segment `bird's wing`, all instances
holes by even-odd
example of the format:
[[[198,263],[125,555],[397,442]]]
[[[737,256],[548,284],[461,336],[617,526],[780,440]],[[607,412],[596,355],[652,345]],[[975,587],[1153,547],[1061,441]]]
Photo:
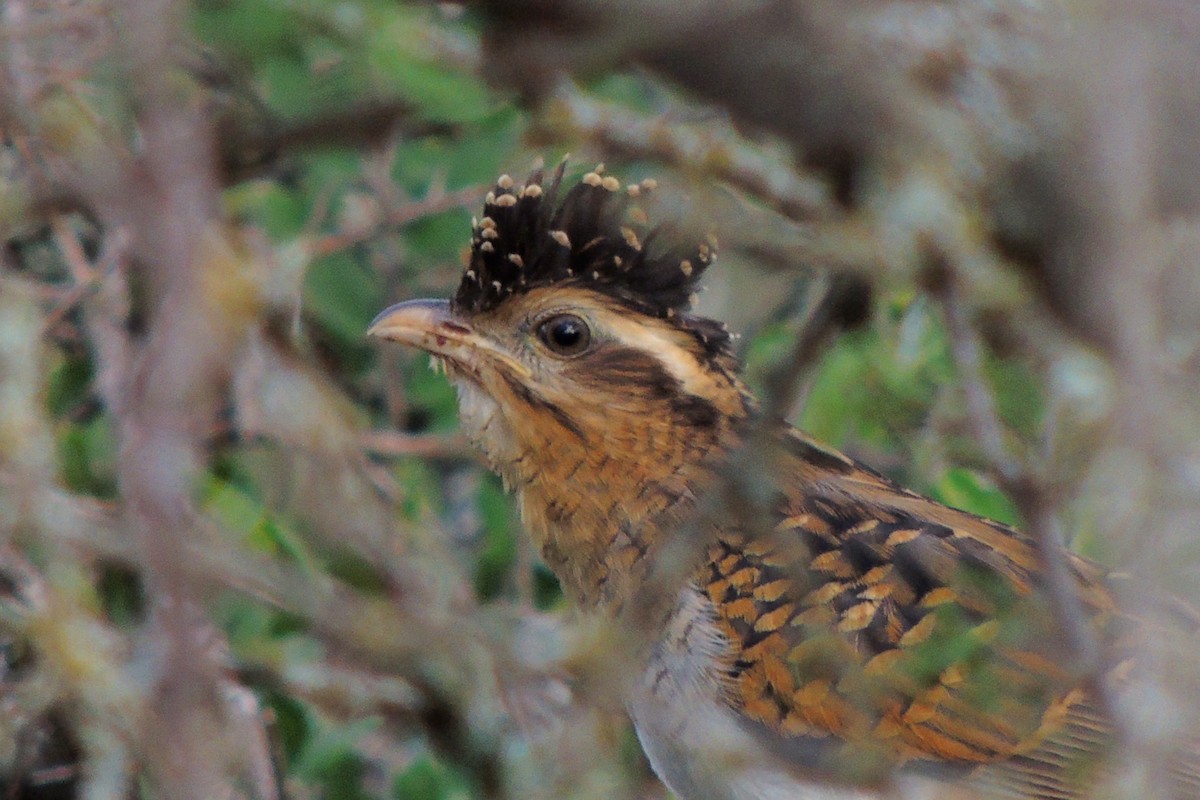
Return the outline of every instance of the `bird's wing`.
[[[990,776],[989,787],[1028,798],[1069,798],[1102,750],[1109,731],[1077,684],[1041,576],[1034,541],[1017,531],[905,491],[883,477],[794,433],[787,436],[786,483],[770,537],[731,533],[716,542],[698,582],[712,603],[717,622],[733,645],[726,667],[728,702],[766,742],[800,767],[859,779],[904,763],[916,770]],[[1068,564],[1087,615],[1098,634],[1109,638],[1119,619],[1101,570],[1089,562],[1069,555]]]
[[[1088,789],[1111,765],[1105,759],[1111,745],[1111,730],[1103,715],[1085,700],[1072,706],[1062,720],[1035,749],[1010,759],[977,767],[964,777],[964,784],[987,797],[1017,798],[1039,800],[1086,800],[1096,795]],[[1185,737],[1174,744],[1159,775],[1160,787],[1174,800],[1193,800],[1200,797],[1200,741]]]
[[[1036,748],[1009,760],[979,767],[969,777],[969,784],[992,795],[1072,800],[1090,797],[1080,767],[1103,757],[1111,742],[1112,731],[1104,715],[1086,698],[1071,705],[1060,724],[1053,726]],[[1176,800],[1193,800],[1200,797],[1200,738],[1187,734],[1174,736],[1165,753],[1154,753],[1164,759],[1156,768],[1160,789]],[[1200,611],[1180,599],[1143,590],[1140,594],[1145,608],[1151,611],[1150,617],[1138,623],[1139,637],[1184,637],[1184,641],[1196,641],[1200,636]],[[1119,654],[1136,652],[1133,641],[1106,641],[1109,651],[1118,654],[1119,661],[1107,676],[1110,685],[1119,690],[1137,671],[1136,658],[1120,658]],[[1110,575],[1109,582],[1116,584],[1129,577]],[[1108,765],[1096,764],[1102,770]]]

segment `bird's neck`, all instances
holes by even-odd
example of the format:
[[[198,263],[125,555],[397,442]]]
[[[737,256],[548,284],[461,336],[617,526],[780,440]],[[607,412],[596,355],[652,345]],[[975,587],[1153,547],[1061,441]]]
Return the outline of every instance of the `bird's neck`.
[[[509,479],[516,488],[523,521],[547,564],[553,569],[569,595],[586,608],[622,602],[635,588],[664,539],[663,532],[688,516],[711,473],[706,457],[717,442],[669,441],[670,433],[609,429],[604,435],[628,443],[627,449],[615,450],[598,438],[560,440],[533,447]]]
[[[516,493],[523,521],[546,563],[556,573],[566,593],[584,608],[601,608],[619,605],[636,590],[654,553],[663,545],[663,532],[674,530],[690,515],[725,452],[733,448],[735,421],[724,419],[706,430],[682,428],[670,420],[648,416],[610,416],[593,419],[584,414],[576,416],[577,430],[567,431],[553,420],[523,417],[506,433],[508,453],[496,453],[496,441],[482,442],[494,467]]]

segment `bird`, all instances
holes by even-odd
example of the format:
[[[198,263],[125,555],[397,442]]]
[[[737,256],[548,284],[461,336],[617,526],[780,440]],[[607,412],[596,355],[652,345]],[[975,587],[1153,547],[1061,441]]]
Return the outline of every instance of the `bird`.
[[[369,326],[368,335],[426,350],[457,388],[461,427],[516,498],[523,526],[579,612],[646,629],[640,646],[621,649],[624,702],[653,771],[680,800],[858,799],[925,782],[963,787],[967,796],[1075,800],[1090,797],[1106,774],[1115,734],[1095,685],[1073,669],[1035,540],[1026,533],[919,495],[770,414],[744,383],[729,328],[692,310],[701,277],[716,259],[717,239],[651,223],[643,202],[655,181],[624,184],[599,166],[568,182],[565,159],[549,176],[540,166],[523,183],[500,175],[472,226],[468,263],[453,298],[406,300],[384,309]],[[1108,571],[1063,548],[1066,573],[1087,630],[1105,645],[1104,676],[1126,681],[1136,660]],[[1200,797],[1200,756],[1191,743],[1171,755],[1166,782],[1175,800]]]

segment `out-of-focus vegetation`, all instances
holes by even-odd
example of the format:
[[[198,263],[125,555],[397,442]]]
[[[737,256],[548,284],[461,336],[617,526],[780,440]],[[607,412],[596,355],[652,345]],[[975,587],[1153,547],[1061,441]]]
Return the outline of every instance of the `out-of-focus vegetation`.
[[[309,797],[438,800],[467,797],[661,797],[619,710],[567,667],[582,658],[557,584],[526,543],[510,500],[457,435],[454,391],[414,353],[378,349],[363,336],[371,317],[392,301],[454,290],[473,215],[494,176],[573,154],[572,163],[663,182],[663,218],[716,231],[724,247],[701,310],[740,329],[750,382],[761,389],[789,358],[809,299],[832,273],[873,288],[870,322],[835,339],[804,369],[792,417],[815,436],[950,504],[1013,523],[1030,523],[1029,510],[998,487],[1032,475],[1046,491],[1035,507],[1061,521],[1089,554],[1116,560],[1150,546],[1180,563],[1198,563],[1186,480],[1160,491],[1147,484],[1184,468],[1197,432],[1176,400],[1195,377],[1194,280],[1172,268],[1194,252],[1194,221],[1120,203],[1120,191],[1154,193],[1160,170],[1105,140],[1108,123],[1085,104],[1054,121],[1040,116],[1055,98],[1085,96],[1067,77],[1040,95],[994,75],[1029,68],[1023,47],[1052,49],[1033,28],[1044,12],[963,4],[961,41],[920,4],[881,3],[878,16],[800,2],[796,55],[771,63],[808,90],[784,100],[759,76],[756,97],[694,75],[696,62],[738,74],[713,36],[744,52],[758,11],[720,33],[739,7],[688,11],[717,20],[687,33],[705,47],[656,40],[665,25],[699,24],[653,2],[641,17],[623,5],[429,4],[371,1],[198,0],[194,2],[7,0],[0,40],[0,607],[0,782],[6,797]],[[1096,158],[1079,154],[1095,184],[1040,186],[1070,172],[1057,127],[1082,118]],[[1126,285],[1139,258],[1172,290],[1131,311],[1102,287]],[[1108,536],[1141,520],[1162,533],[1151,540]],[[849,63],[866,35],[884,42],[867,64]],[[1068,76],[1087,75],[1088,55],[1071,51]],[[1113,210],[1075,200],[1104,195]],[[1176,434],[1148,434],[1137,420]]]

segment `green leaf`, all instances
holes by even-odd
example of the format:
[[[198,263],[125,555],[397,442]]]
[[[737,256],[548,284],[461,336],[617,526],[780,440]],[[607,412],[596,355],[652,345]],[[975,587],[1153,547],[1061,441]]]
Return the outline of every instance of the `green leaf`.
[[[256,72],[263,102],[280,117],[287,118],[302,117],[314,113],[314,93],[312,83],[305,71],[295,58],[290,56],[264,58],[257,66]]]
[[[238,55],[281,53],[299,54],[299,38],[294,17],[283,4],[258,0],[234,0],[230,2],[202,2],[197,4],[192,23],[198,37],[213,47]]]
[[[360,739],[378,728],[381,722],[376,718],[365,718],[343,725],[325,724],[319,725],[296,763],[297,774],[321,787],[321,797],[331,800],[367,800],[370,796],[363,785],[363,779],[366,772],[366,763],[356,747]]]
[[[534,565],[533,573],[534,605],[538,610],[547,611],[560,606],[564,600],[564,594],[557,577],[549,567],[538,560]]]
[[[976,472],[965,468],[956,467],[946,470],[931,490],[934,498],[945,504],[997,521],[1011,525],[1020,525],[1020,514],[1014,503],[996,486],[990,480]]]
[[[241,597],[227,597],[215,606],[214,618],[225,633],[232,651],[240,657],[244,651],[254,652],[261,650],[270,639],[273,613],[271,610]]]
[[[259,501],[242,488],[214,476],[210,475],[202,489],[200,503],[204,512],[212,516],[226,529],[242,534],[245,543],[254,550],[293,562],[313,571],[318,570],[318,560],[295,530],[284,524]]]
[[[64,425],[58,429],[57,448],[64,483],[74,491],[106,498],[115,497],[117,493],[116,464],[116,440],[111,421],[107,415],[99,415],[85,423]]]
[[[428,136],[407,141],[398,148],[392,174],[394,178],[411,196],[422,196],[434,179],[443,180],[451,188],[491,182],[502,171],[518,171],[526,165],[514,160],[522,150],[522,145],[529,121],[516,108],[500,107],[477,123],[471,135],[452,139],[440,136]],[[454,237],[457,242],[465,242],[464,234],[470,229],[464,228]],[[545,154],[546,163],[553,163],[552,154]]]
[[[66,414],[86,400],[90,393],[93,371],[90,359],[82,355],[68,355],[58,362],[48,378],[46,388],[46,402],[49,413],[56,417]]]
[[[425,417],[420,427],[422,431],[437,432],[446,432],[455,430],[458,426],[457,393],[445,375],[430,369],[428,359],[419,356],[409,361],[405,373],[407,397],[410,408]]]
[[[348,254],[339,253],[315,261],[309,268],[305,282],[305,306],[316,321],[345,345],[364,346],[366,329],[372,318],[383,306],[381,287],[376,276]]]
[[[386,596],[389,586],[386,576],[362,556],[345,550],[339,550],[328,557],[328,570],[329,574],[360,592],[376,596]]]
[[[781,323],[766,326],[753,338],[746,350],[744,359],[745,367],[744,372],[747,382],[753,391],[762,394],[765,380],[772,370],[786,358],[791,348],[795,333],[788,325]]]
[[[306,154],[302,160],[304,172],[303,177],[303,190],[314,196],[333,193],[351,187],[359,180],[362,167],[362,160],[359,152],[346,148],[330,148]]]
[[[314,723],[308,710],[304,704],[292,697],[278,690],[267,690],[262,693],[262,698],[266,706],[270,708],[274,717],[273,733],[279,743],[288,766],[292,768],[302,752],[309,744],[313,733]]]
[[[1006,425],[1028,438],[1035,437],[1041,430],[1044,418],[1045,401],[1041,384],[1036,374],[1029,364],[1010,359],[991,357],[985,363],[985,374],[989,386],[994,394],[997,414]]]
[[[428,755],[420,756],[402,772],[397,775],[393,784],[392,793],[393,800],[466,800],[469,796],[469,785],[462,775],[449,769],[439,761]]]
[[[404,232],[407,248],[415,258],[434,263],[439,262],[453,264],[459,264],[459,251],[468,245],[470,228],[470,214],[465,210],[456,210],[424,218],[409,225]]]
[[[276,183],[265,181],[251,181],[231,188],[225,192],[226,207],[232,215],[257,223],[263,227],[271,238],[277,241],[285,241],[301,233],[309,220],[310,207],[304,195],[297,191],[287,189]]]
[[[426,119],[447,122],[468,122],[480,120],[490,114],[495,105],[492,95],[478,77],[451,64],[440,61],[434,52],[427,52],[423,42],[428,38],[422,22],[415,17],[396,16],[391,24],[376,31],[366,43],[368,61],[380,84],[398,92],[416,107]]]
[[[516,536],[520,528],[511,500],[503,490],[498,479],[489,474],[480,484],[479,501],[484,542],[478,554],[475,572],[475,585],[478,596],[485,600],[494,598],[500,594],[511,573],[517,554]]]
[[[801,427],[818,439],[836,447],[842,446],[861,430],[866,400],[864,389],[871,381],[869,366],[863,351],[872,344],[873,333],[846,336],[830,351],[822,362],[810,390],[800,418]]]
[[[428,460],[414,457],[397,458],[393,471],[393,477],[400,490],[400,514],[406,521],[419,522],[426,514],[437,513],[437,503],[441,495],[441,478]]]
[[[116,624],[122,626],[130,626],[142,621],[145,606],[145,591],[139,573],[127,567],[109,564],[105,564],[100,567],[97,587],[97,591],[107,615]]]
[[[588,85],[588,89],[601,100],[627,107],[631,111],[639,111],[645,113],[653,113],[661,104],[655,102],[656,98],[650,89],[644,76],[628,73],[598,75]]]

